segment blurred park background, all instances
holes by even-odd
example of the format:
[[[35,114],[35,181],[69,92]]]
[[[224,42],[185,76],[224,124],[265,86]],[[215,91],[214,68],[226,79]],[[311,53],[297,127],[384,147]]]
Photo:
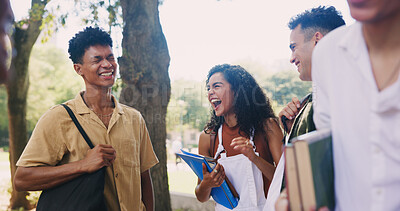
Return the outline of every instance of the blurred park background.
[[[176,163],[173,147],[173,142],[179,142],[182,147],[196,153],[198,137],[209,118],[210,108],[206,95],[205,80],[208,70],[216,64],[228,63],[241,65],[255,77],[270,99],[276,114],[294,97],[302,98],[311,91],[312,83],[300,82],[295,66],[289,63],[290,53],[288,40],[290,32],[287,25],[291,17],[307,9],[321,5],[332,5],[341,11],[348,25],[352,23],[345,0],[284,0],[278,1],[248,0],[160,0],[155,15],[158,16],[167,45],[170,58],[169,72],[170,97],[165,118],[166,135],[163,146],[166,157],[159,165],[166,165],[168,173],[168,183],[169,191],[194,195],[194,188],[198,180],[185,163]],[[11,0],[15,16],[15,32],[26,29],[32,19],[39,15],[43,18],[40,33],[32,48],[27,69],[29,82],[26,100],[26,132],[22,130],[28,138],[41,115],[52,106],[72,98],[84,88],[82,79],[75,73],[67,54],[67,42],[78,31],[89,25],[96,25],[108,30],[113,37],[115,53],[118,57],[123,56],[122,35],[123,27],[127,22],[123,20],[120,1],[110,0],[106,1],[66,0],[37,1],[45,7],[39,8],[29,0]],[[5,84],[0,86],[0,210],[7,210],[12,192],[9,157],[10,135],[7,103],[9,98]],[[123,79],[118,78],[113,89],[114,96],[119,100],[122,90],[128,86]],[[33,202],[38,198],[40,192],[33,192],[27,198]],[[145,2],[151,0],[140,0],[135,2]]]

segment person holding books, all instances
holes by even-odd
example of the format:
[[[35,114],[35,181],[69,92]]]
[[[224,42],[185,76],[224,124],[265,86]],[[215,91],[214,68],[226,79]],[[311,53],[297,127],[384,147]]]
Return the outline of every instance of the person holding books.
[[[224,64],[213,67],[209,72],[207,78],[208,99],[213,110],[211,118],[199,139],[199,154],[217,159],[218,163],[214,170],[209,173],[203,164],[203,180],[199,180],[195,192],[198,201],[204,202],[209,199],[212,187],[219,187],[227,176],[240,197],[236,210],[262,210],[266,200],[267,192],[280,156],[283,136],[277,120],[270,105],[269,101],[256,81],[242,66]],[[229,210],[217,203],[215,210]]]
[[[341,14],[334,6],[320,6],[305,11],[291,18],[288,24],[289,29],[291,30],[289,47],[292,52],[289,62],[295,64],[299,73],[299,78],[303,81],[312,81],[311,72],[311,58],[313,50],[320,40],[331,31],[346,24]],[[283,108],[278,115],[282,128],[288,133],[285,137],[285,146],[294,138],[298,136],[315,130],[313,114],[312,96],[310,92],[301,102],[296,96]],[[267,199],[265,210],[269,211],[274,210],[275,203],[282,189],[286,185],[283,181],[284,165],[285,165],[283,154],[273,179]]]
[[[328,127],[332,128],[335,176],[336,210],[400,210],[400,204],[399,196],[400,192],[400,80],[400,0],[348,0],[351,16],[358,21],[350,26],[333,32],[323,40],[315,50],[313,57],[313,71],[312,76],[318,88],[313,92],[315,110],[314,119],[317,129]]]
[[[400,176],[400,94],[400,0],[347,0],[351,15],[357,22],[350,26],[341,28],[332,32],[321,41],[314,51],[312,59],[312,78],[318,89],[313,90],[314,106],[314,121],[317,129],[326,128],[331,128],[334,160],[336,204],[335,210],[399,210]],[[287,202],[284,196],[276,204],[285,210]]]

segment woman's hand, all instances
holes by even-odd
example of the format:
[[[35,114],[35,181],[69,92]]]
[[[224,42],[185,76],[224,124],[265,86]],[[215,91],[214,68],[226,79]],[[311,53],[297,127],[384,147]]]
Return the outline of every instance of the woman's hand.
[[[239,152],[249,158],[250,162],[251,160],[253,163],[257,156],[254,151],[253,146],[250,142],[250,140],[246,138],[242,137],[237,137],[232,140],[231,145],[233,148],[235,150]]]
[[[218,187],[222,184],[225,178],[225,174],[223,166],[218,163],[212,172],[208,172],[208,171],[205,164],[203,162],[203,179],[201,183],[201,185],[209,188]]]

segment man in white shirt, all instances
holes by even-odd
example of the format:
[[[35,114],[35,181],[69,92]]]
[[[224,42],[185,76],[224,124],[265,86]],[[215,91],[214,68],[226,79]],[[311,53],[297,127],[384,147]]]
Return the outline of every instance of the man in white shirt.
[[[400,210],[400,147],[400,82],[399,78],[400,64],[400,0],[370,0],[358,1],[348,0],[351,14],[358,22],[349,27],[334,31],[321,42],[314,52],[312,66],[316,71],[312,71],[312,78],[318,88],[314,93],[314,120],[317,128],[332,127],[335,167],[336,210]]]
[[[358,21],[352,26],[335,30],[325,37],[314,50],[312,61],[312,78],[318,89],[313,92],[314,106],[314,119],[317,129],[328,127],[332,127],[335,167],[336,210],[400,210],[400,153],[400,82],[399,78],[400,64],[400,0],[348,0],[352,17]],[[281,199],[276,205],[286,202]]]

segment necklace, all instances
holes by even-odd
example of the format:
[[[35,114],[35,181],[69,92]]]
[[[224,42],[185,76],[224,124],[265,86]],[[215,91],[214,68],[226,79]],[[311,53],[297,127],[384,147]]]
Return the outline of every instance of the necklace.
[[[111,117],[113,113],[113,111],[109,114],[104,114],[106,115],[100,114],[96,112],[91,108],[88,108],[95,113],[100,119],[105,118]]]
[[[89,106],[86,102],[85,98],[84,97],[82,93],[81,95],[83,100],[87,107],[94,113],[102,120],[106,118],[108,118],[112,116],[113,112],[113,110],[111,113],[107,114],[103,115],[105,114],[100,114],[94,111],[94,109]],[[114,101],[110,102],[112,103],[112,106],[114,109],[115,105]]]

